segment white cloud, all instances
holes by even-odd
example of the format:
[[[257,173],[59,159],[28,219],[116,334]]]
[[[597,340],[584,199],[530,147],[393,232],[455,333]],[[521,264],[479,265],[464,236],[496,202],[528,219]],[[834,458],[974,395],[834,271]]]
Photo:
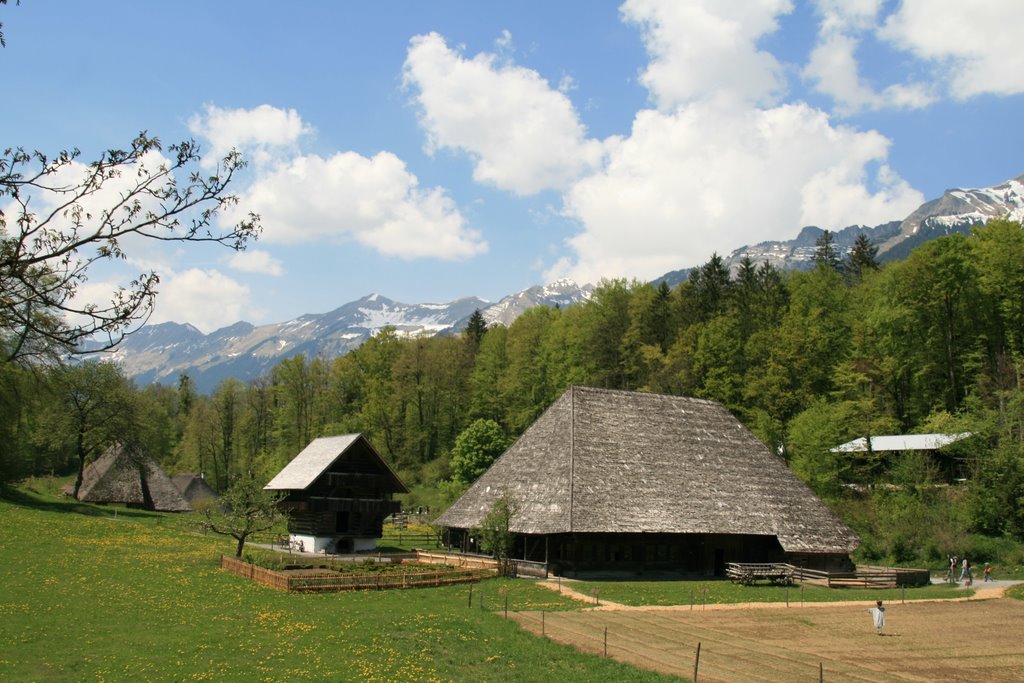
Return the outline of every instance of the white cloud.
[[[599,141],[586,139],[586,131],[568,97],[552,87],[535,71],[499,63],[494,55],[480,54],[470,60],[448,47],[441,36],[433,33],[412,38],[404,68],[405,86],[417,89],[415,100],[420,108],[420,121],[427,134],[429,151],[446,148],[464,151],[475,160],[474,179],[523,196],[553,188],[560,189],[601,162],[603,146]],[[500,42],[507,47],[511,37],[505,32]]]
[[[233,148],[237,148],[257,164],[266,164],[282,150],[294,150],[300,138],[313,133],[313,128],[303,121],[295,109],[286,110],[263,104],[251,109],[223,109],[211,104],[206,104],[204,113],[193,115],[188,124],[192,134],[207,139],[211,147],[203,159],[203,166],[211,167]]]
[[[250,306],[250,289],[218,271],[193,268],[179,273],[163,274],[150,323],[173,321],[191,323],[206,334],[243,319],[257,317],[263,313]]]
[[[880,16],[882,6],[878,0],[818,0],[815,4],[820,20],[818,42],[802,74],[821,92],[835,99],[839,114],[886,108],[923,108],[935,102],[940,94],[963,100],[982,94],[1011,95],[1024,92],[1024,51],[1020,47],[1020,37],[1024,32],[1024,17],[1019,0],[983,0],[967,3],[944,0],[905,0],[886,16]],[[911,65],[928,74],[929,81],[871,85],[861,75],[856,53],[862,40],[886,39],[896,50],[911,54],[921,62]]]
[[[181,323],[188,322],[207,333],[247,318],[251,319],[263,315],[263,311],[251,305],[250,289],[218,271],[194,268],[179,272],[165,268],[161,270],[153,312],[147,323],[153,324],[172,321]],[[77,306],[84,306],[90,303],[102,308],[110,305],[112,294],[125,282],[117,279],[91,279],[78,289],[73,303]],[[84,322],[84,320],[71,317],[72,322]]]
[[[569,241],[576,258],[563,260],[546,273],[549,279],[567,275],[584,282],[604,277],[654,277],[684,265],[698,265],[715,251],[725,254],[742,245],[793,236],[801,226],[812,224],[835,229],[854,224],[872,225],[904,216],[918,206],[924,198],[884,166],[889,141],[880,134],[832,126],[824,113],[802,104],[766,109],[728,109],[709,103],[685,107],[672,114],[644,110],[637,115],[631,135],[614,150],[605,171],[579,182],[566,197],[566,212],[580,221],[583,231]],[[883,170],[870,179],[866,168],[877,163]],[[869,180],[881,188],[873,192],[867,188]]]
[[[831,97],[836,101],[838,114],[850,115],[862,110],[875,110],[885,108],[896,108],[913,109],[927,107],[936,99],[930,94],[928,86],[920,83],[893,84],[877,92],[861,78],[855,53],[860,40],[840,32],[830,32],[822,35],[813,51],[809,62],[802,71],[803,76],[814,83],[817,90]],[[827,18],[823,23],[830,23]]]
[[[1020,46],[1024,32],[1024,12],[1020,0],[974,0],[967,2],[952,0],[904,0],[886,22],[881,35],[896,46],[938,66],[948,82],[949,95],[957,99],[965,99],[982,94],[1011,95],[1024,92],[1024,49]]]
[[[421,189],[415,176],[408,171],[403,161],[391,153],[381,152],[370,158],[351,152],[339,152],[328,158],[315,155],[299,156],[264,170],[251,186],[241,191],[239,205],[222,218],[227,222],[238,220],[240,211],[254,211],[260,215],[264,231],[261,237],[264,242],[297,244],[328,240],[354,240],[381,253],[409,259],[422,257],[464,259],[486,251],[487,246],[477,231],[468,228],[458,209],[442,188]]]
[[[785,89],[781,66],[772,55],[757,48],[757,40],[777,29],[777,17],[793,10],[790,0],[749,0],[745,1],[697,0],[682,2],[675,0],[628,0],[620,7],[624,18],[641,26],[644,42],[651,59],[641,78],[659,108],[664,111],[692,102],[711,98],[753,104],[773,104]]]
[[[284,275],[284,269],[280,260],[263,250],[247,249],[248,250],[234,252],[228,259],[229,266],[239,271],[276,276]]]

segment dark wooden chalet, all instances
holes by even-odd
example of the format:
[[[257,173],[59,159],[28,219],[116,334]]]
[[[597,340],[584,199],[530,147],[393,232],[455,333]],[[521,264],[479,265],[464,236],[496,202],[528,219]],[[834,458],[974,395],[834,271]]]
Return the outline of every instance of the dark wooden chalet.
[[[664,570],[697,575],[723,575],[727,562],[786,562],[810,568],[830,569],[850,566],[849,555],[859,544],[859,537],[773,453],[720,404],[713,401],[654,394],[575,387],[565,392],[436,522],[448,528],[450,543],[473,551],[473,533],[498,498],[508,496],[515,510],[509,529],[517,535],[516,558],[545,564],[553,572],[601,569]]]
[[[342,435],[315,439],[266,485],[265,489],[286,493],[279,506],[289,513],[289,533],[292,546],[311,552],[345,553],[372,550],[381,536],[384,517],[400,510],[400,502],[391,499],[394,494],[409,492],[395,473],[361,434]]]

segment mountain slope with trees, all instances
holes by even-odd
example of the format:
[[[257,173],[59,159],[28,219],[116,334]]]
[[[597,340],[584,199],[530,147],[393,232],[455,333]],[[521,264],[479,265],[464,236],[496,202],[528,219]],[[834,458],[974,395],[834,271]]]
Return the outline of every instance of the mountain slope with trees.
[[[775,450],[865,538],[861,559],[883,562],[936,562],[949,553],[993,557],[1013,552],[1024,539],[1024,236],[1020,223],[999,218],[965,235],[955,234],[920,245],[906,259],[879,266],[873,244],[864,241],[844,259],[837,259],[825,234],[818,239],[812,270],[787,272],[746,259],[733,274],[716,255],[676,287],[618,280],[601,282],[587,302],[565,308],[534,307],[507,326],[476,324],[459,337],[407,338],[385,329],[351,352],[334,360],[293,356],[252,382],[224,379],[210,396],[198,395],[186,374],[175,387],[152,385],[132,391],[134,435],[169,471],[203,471],[220,490],[250,475],[267,480],[315,436],[362,431],[414,491],[409,503],[442,508],[490,454],[489,445],[517,436],[571,384],[696,396],[720,401]],[[7,481],[29,473],[74,471],[73,442],[42,436],[55,433],[46,410],[51,372],[30,372],[9,363],[0,367],[5,385],[0,438],[5,444],[0,469]],[[834,446],[861,436],[916,432],[971,432],[975,435],[937,453],[832,453]]]

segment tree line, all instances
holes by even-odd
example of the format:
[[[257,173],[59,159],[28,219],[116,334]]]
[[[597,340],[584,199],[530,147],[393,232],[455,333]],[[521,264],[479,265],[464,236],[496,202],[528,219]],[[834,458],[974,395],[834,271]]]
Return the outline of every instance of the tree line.
[[[863,237],[845,259],[839,258],[827,232],[820,238],[813,269],[787,272],[746,259],[732,272],[716,254],[676,287],[616,279],[601,282],[587,302],[563,308],[535,307],[507,326],[486,326],[479,312],[460,336],[408,338],[386,328],[357,349],[336,359],[293,356],[252,382],[224,379],[209,396],[197,394],[187,374],[174,386],[134,386],[116,367],[102,363],[71,365],[0,364],[0,476],[9,480],[31,473],[73,471],[113,437],[134,439],[171,471],[202,471],[218,489],[247,478],[266,480],[319,435],[362,432],[414,490],[412,501],[441,507],[572,384],[702,397],[723,402],[817,492],[831,501],[868,540],[866,553],[898,560],[962,549],[973,535],[1024,540],[1024,392],[1024,234],[1019,223],[1000,219],[970,232],[923,243],[904,260],[879,266],[874,246]],[[935,453],[835,453],[833,447],[856,437],[916,432],[969,432],[974,436]]]

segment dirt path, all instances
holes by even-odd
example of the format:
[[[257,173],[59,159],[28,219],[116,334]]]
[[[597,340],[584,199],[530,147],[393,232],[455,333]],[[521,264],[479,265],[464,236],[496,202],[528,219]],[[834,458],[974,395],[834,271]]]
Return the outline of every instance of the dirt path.
[[[764,682],[818,680],[819,675],[826,681],[967,681],[1017,682],[1024,679],[1024,602],[999,598],[1008,584],[1001,582],[995,585],[976,585],[974,597],[887,604],[885,637],[877,636],[866,608],[872,601],[840,603],[767,604],[654,607],[631,607],[602,601],[600,606],[572,612],[524,612],[511,615],[525,629],[590,652],[609,656],[634,665],[688,678],[692,677],[699,643],[699,681]],[[574,591],[568,581],[561,583],[561,592],[592,603],[594,598]],[[541,582],[557,591],[556,582]]]

